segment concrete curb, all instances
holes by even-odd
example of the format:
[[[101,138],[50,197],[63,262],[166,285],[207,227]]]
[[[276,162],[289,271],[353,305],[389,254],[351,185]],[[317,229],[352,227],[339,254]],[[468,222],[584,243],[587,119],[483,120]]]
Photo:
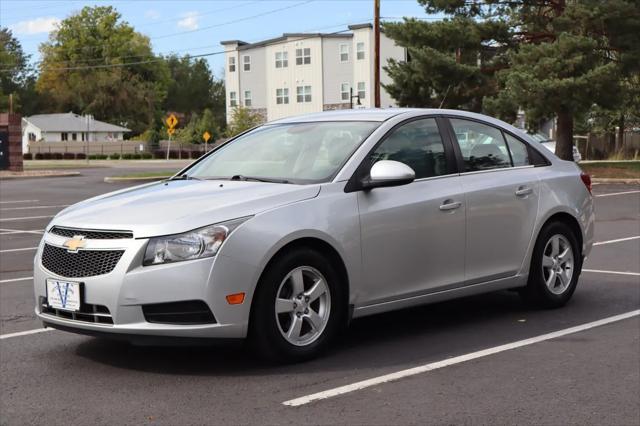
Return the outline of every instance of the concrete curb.
[[[640,179],[632,178],[624,179],[626,178],[592,178],[592,183],[595,184],[631,184],[640,185]]]
[[[0,180],[5,180],[28,179],[48,178],[67,177],[81,176],[81,173],[77,171],[73,171],[44,173],[36,171],[26,171],[27,174],[18,174],[20,172],[15,172],[16,174],[0,175]]]
[[[109,183],[135,182],[150,182],[163,180],[168,178],[172,176],[165,176],[143,177],[126,177],[110,176],[104,178],[104,182]]]

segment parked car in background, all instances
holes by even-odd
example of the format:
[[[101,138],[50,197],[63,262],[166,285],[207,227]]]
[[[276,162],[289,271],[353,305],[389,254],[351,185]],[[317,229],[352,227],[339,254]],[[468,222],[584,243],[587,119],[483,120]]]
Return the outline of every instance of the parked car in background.
[[[556,141],[547,137],[547,136],[541,133],[536,133],[534,134],[530,134],[531,137],[540,143],[546,148],[555,154],[556,145]],[[573,160],[577,163],[581,161],[582,159],[581,155],[577,147],[574,144],[572,148],[573,150]]]
[[[335,111],[283,119],[257,127],[227,142],[167,180],[113,192],[70,206],[58,214],[46,228],[34,261],[35,314],[48,326],[74,332],[146,342],[159,337],[173,339],[249,339],[258,354],[277,360],[301,360],[316,356],[351,319],[411,306],[504,289],[517,289],[527,300],[544,307],[563,307],[575,291],[583,262],[592,247],[594,224],[590,179],[572,162],[562,161],[525,133],[503,122],[483,115],[452,110],[388,109]]]

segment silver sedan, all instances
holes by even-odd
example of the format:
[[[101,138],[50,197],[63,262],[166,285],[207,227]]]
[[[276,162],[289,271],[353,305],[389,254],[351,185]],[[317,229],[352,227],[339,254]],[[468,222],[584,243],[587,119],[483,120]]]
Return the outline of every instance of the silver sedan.
[[[273,359],[295,361],[316,356],[351,319],[396,309],[502,289],[517,289],[527,301],[546,307],[561,307],[571,298],[593,239],[594,214],[589,177],[574,163],[562,161],[523,132],[499,120],[476,114],[450,110],[393,109],[326,112],[271,122],[239,135],[167,180],[98,196],[65,209],[49,223],[34,260],[35,311],[45,325],[78,333],[126,339],[134,342],[187,340],[248,339],[259,354]]]

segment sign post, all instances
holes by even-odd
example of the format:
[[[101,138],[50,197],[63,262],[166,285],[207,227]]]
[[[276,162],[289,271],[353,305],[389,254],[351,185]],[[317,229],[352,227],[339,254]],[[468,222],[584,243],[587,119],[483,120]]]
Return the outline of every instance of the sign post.
[[[205,142],[205,155],[208,151],[207,146],[208,142],[211,137],[211,134],[207,131],[206,130],[203,134],[203,138]]]
[[[178,123],[178,120],[174,114],[170,114],[167,118],[165,122],[167,125],[167,132],[169,136],[169,140],[167,150],[167,154],[166,159],[169,160],[170,156],[170,152],[172,137],[175,132],[175,127]]]

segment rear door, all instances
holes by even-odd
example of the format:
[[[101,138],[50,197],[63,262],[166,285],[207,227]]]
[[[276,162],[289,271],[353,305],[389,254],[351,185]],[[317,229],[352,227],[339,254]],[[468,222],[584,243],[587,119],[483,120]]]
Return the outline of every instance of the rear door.
[[[527,145],[513,136],[486,123],[473,120],[449,117],[450,133],[456,143],[461,171],[461,183],[466,196],[466,244],[465,263],[466,285],[512,276],[519,271],[532,236],[537,216],[540,186],[537,171],[531,163]]]

